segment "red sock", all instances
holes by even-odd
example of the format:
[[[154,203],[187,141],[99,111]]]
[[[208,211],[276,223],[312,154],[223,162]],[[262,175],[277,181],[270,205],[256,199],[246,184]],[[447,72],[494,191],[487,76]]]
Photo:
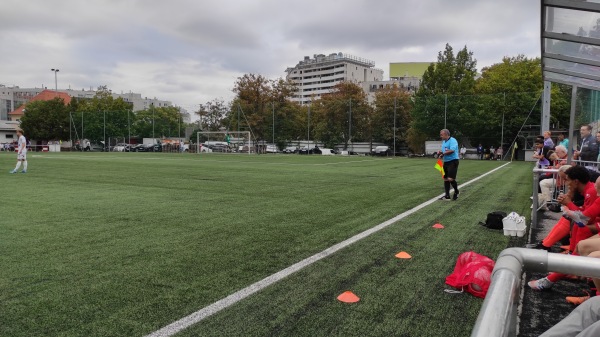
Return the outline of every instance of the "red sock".
[[[543,241],[542,244],[546,247],[550,247],[567,235],[571,231],[570,225],[570,221],[562,217],[561,217],[557,224],[553,228]]]
[[[548,274],[547,279],[551,281],[552,282],[556,282],[560,280],[566,276],[566,274],[559,273],[553,272]]]

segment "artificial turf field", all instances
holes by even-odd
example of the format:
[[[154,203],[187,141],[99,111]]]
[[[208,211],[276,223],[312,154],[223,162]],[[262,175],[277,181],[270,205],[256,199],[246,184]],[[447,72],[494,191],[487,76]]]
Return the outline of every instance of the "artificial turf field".
[[[28,153],[29,173],[8,175],[16,161],[16,154],[0,153],[0,180],[4,195],[0,223],[0,336],[144,336],[318,252],[381,223],[442,193],[442,182],[432,159],[306,156],[290,155],[210,155],[146,153]],[[514,162],[464,188],[457,202],[439,201],[233,305],[178,334],[187,336],[469,336],[483,300],[468,295],[444,293],[444,278],[452,272],[458,254],[470,249],[495,259],[501,250],[514,244],[514,240],[477,225],[492,210],[529,214],[531,187],[531,163]],[[459,184],[484,174],[506,162],[462,160],[459,169]],[[337,302],[336,296],[349,289],[362,299],[356,304]],[[413,258],[401,261],[393,256],[400,251],[407,251]],[[439,221],[446,229],[430,228]]]

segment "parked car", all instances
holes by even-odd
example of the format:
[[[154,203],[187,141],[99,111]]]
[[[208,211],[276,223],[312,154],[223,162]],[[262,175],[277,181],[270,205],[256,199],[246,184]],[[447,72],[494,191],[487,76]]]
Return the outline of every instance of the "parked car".
[[[283,153],[291,154],[294,153],[298,153],[299,149],[297,148],[299,147],[289,146],[282,150]]]
[[[212,145],[209,145],[209,146],[212,150],[212,152],[231,152],[229,145],[225,144],[216,144]]]
[[[144,144],[138,144],[134,146],[131,146],[130,148],[130,152],[148,152],[148,148],[151,147],[152,147],[152,145]]]
[[[372,155],[379,156],[387,156],[391,155],[391,151],[392,152],[388,146],[376,146],[371,152]]]
[[[277,153],[278,151],[278,149],[276,145],[267,145],[265,151],[267,153]]]
[[[308,149],[307,147],[303,147],[299,149],[299,154],[322,154],[322,152],[320,148],[319,147],[315,147]]]
[[[123,143],[118,143],[113,147],[113,151],[120,152],[129,152],[129,144]]]

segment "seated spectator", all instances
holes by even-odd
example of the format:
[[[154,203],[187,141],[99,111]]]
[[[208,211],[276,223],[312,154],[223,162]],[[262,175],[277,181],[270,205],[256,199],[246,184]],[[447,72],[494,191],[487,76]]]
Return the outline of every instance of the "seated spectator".
[[[558,179],[555,179],[553,174],[549,174],[545,179],[540,179],[539,184],[540,189],[540,193],[538,196],[538,201],[539,205],[552,201],[554,191],[559,189],[563,184],[564,180],[560,179],[560,172],[557,176]],[[549,160],[554,164],[550,167],[554,169],[559,169],[565,165],[567,160],[567,149],[561,145],[557,145],[554,153],[549,155]],[[562,172],[566,171],[570,166],[565,168]]]
[[[496,160],[502,160],[503,153],[503,149],[502,146],[499,146],[496,151]]]
[[[570,208],[564,212],[563,218],[575,222],[571,229],[571,236],[569,249],[573,255],[580,255],[581,253],[579,245],[598,232],[598,218],[600,215],[600,198],[596,198],[592,204],[582,210],[578,210]],[[551,288],[555,282],[565,277],[565,274],[557,273],[551,273],[547,276],[538,280],[531,280],[528,284],[532,289],[539,290],[545,290]],[[600,179],[594,185],[594,193],[597,197],[600,193]],[[580,166],[574,166],[580,170],[588,171]],[[592,193],[590,190],[585,193]],[[600,244],[597,249],[600,250]]]
[[[577,165],[569,168],[565,171],[565,184],[568,189],[568,194],[559,194],[557,201],[564,206],[571,210],[582,211],[591,206],[597,198],[597,194],[594,183],[589,181],[590,177],[588,170],[581,166]],[[561,216],[561,218],[542,242],[527,245],[526,248],[542,249],[549,250],[556,243],[571,232],[571,221]],[[582,206],[577,206],[572,201],[576,192],[584,196],[584,201]]]

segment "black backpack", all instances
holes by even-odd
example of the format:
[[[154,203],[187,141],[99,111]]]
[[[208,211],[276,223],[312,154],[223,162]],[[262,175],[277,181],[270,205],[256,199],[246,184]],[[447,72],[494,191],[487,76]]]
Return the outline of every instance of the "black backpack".
[[[503,229],[503,224],[502,219],[508,215],[504,212],[500,211],[493,211],[495,212],[488,213],[487,216],[486,222],[479,222],[479,224],[487,228],[492,229],[496,229],[500,230]]]

